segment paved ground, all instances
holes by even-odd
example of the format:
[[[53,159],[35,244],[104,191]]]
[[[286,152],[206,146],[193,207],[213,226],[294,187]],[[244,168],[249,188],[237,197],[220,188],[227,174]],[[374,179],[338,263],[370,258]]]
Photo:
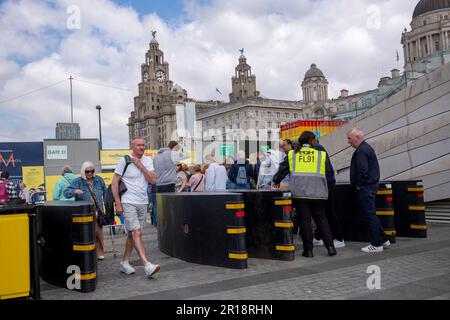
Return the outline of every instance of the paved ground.
[[[157,249],[156,229],[149,224],[144,233],[144,241],[152,262],[161,264],[161,271],[151,280],[146,279],[142,267],[136,267],[136,274],[128,276],[119,272],[120,253],[115,259],[113,256],[110,237],[105,230],[107,249],[106,259],[98,263],[98,282],[96,291],[91,293],[79,293],[52,286],[42,281],[41,292],[43,299],[138,299],[162,299],[215,300],[230,299],[249,300],[253,299],[276,300],[298,299],[307,300],[313,299],[334,300],[361,299],[367,300],[386,299],[415,299],[450,300],[450,225],[436,224],[429,226],[429,237],[425,239],[397,238],[397,243],[383,253],[367,254],[360,252],[361,243],[354,242],[348,243],[346,248],[338,249],[338,256],[328,257],[324,248],[315,248],[315,256],[312,260],[301,257],[301,250],[297,251],[296,260],[291,262],[276,261],[260,259],[249,259],[248,270],[238,270],[206,266],[189,263],[167,256]],[[381,273],[381,290],[368,290],[367,281],[371,274],[367,274],[367,268],[373,265],[379,266]],[[114,236],[116,248],[122,254],[124,242],[124,234]],[[137,264],[137,257],[134,253],[132,263]]]

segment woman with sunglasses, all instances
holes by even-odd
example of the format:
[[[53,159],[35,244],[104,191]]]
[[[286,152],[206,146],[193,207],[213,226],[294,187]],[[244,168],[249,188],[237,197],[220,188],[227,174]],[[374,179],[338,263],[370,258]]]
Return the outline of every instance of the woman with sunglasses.
[[[71,182],[70,186],[65,189],[64,196],[67,198],[75,197],[75,201],[89,201],[94,202],[96,213],[96,240],[97,256],[99,260],[104,260],[104,246],[103,227],[100,225],[98,215],[104,213],[104,198],[106,191],[106,186],[104,180],[100,177],[95,175],[95,168],[92,162],[84,162],[81,167],[80,177],[77,178]]]

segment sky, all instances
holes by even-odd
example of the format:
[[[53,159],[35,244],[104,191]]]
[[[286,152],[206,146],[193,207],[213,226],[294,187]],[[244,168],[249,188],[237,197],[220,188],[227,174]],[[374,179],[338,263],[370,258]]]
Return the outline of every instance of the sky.
[[[231,90],[231,79],[242,47],[256,77],[257,90],[265,97],[286,100],[302,100],[301,83],[307,70],[313,62],[323,71],[329,83],[329,97],[336,98],[342,88],[350,89],[350,94],[376,88],[380,77],[390,75],[390,70],[397,67],[403,71],[403,50],[400,43],[401,33],[405,27],[409,30],[413,11],[417,1],[405,0],[209,0],[142,1],[121,0],[6,0],[0,2],[0,141],[37,141],[54,138],[56,122],[70,122],[70,87],[68,77],[73,76],[73,97],[74,121],[81,125],[81,138],[98,138],[98,115],[95,105],[102,105],[102,132],[104,148],[128,148],[128,118],[134,107],[133,100],[137,93],[137,86],[141,79],[140,68],[152,37],[151,30],[157,30],[156,37],[170,67],[170,80],[187,90],[189,97],[201,100],[228,100],[228,94]],[[400,61],[395,58],[399,51]],[[223,95],[216,93],[217,87]]]

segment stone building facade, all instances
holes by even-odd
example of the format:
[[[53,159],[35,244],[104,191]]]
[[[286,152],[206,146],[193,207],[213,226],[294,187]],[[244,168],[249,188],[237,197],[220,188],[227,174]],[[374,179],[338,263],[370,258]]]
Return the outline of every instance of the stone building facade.
[[[427,73],[432,70],[426,70],[431,66],[428,64],[433,64],[435,59],[445,61],[439,61],[439,65],[444,64],[450,61],[450,0],[421,0],[416,6],[413,15],[410,32],[405,29],[402,34],[401,43],[403,45],[405,66],[405,71]]]

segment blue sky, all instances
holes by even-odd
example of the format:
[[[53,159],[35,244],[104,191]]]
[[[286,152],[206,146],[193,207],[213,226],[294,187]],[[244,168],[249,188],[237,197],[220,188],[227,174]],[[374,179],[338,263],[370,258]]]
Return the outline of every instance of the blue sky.
[[[183,14],[183,0],[169,0],[171,1],[163,0],[115,0],[114,2],[123,6],[130,6],[134,8],[141,16],[151,13],[155,12],[161,17],[166,20],[171,20],[177,18]]]
[[[167,21],[171,21],[176,20],[184,16],[184,2],[186,1],[180,0],[114,0],[114,2],[120,5],[125,6],[131,6],[139,13],[141,17],[147,14],[152,13],[156,13],[162,18]],[[194,2],[202,4],[209,3],[211,0],[197,0]]]

